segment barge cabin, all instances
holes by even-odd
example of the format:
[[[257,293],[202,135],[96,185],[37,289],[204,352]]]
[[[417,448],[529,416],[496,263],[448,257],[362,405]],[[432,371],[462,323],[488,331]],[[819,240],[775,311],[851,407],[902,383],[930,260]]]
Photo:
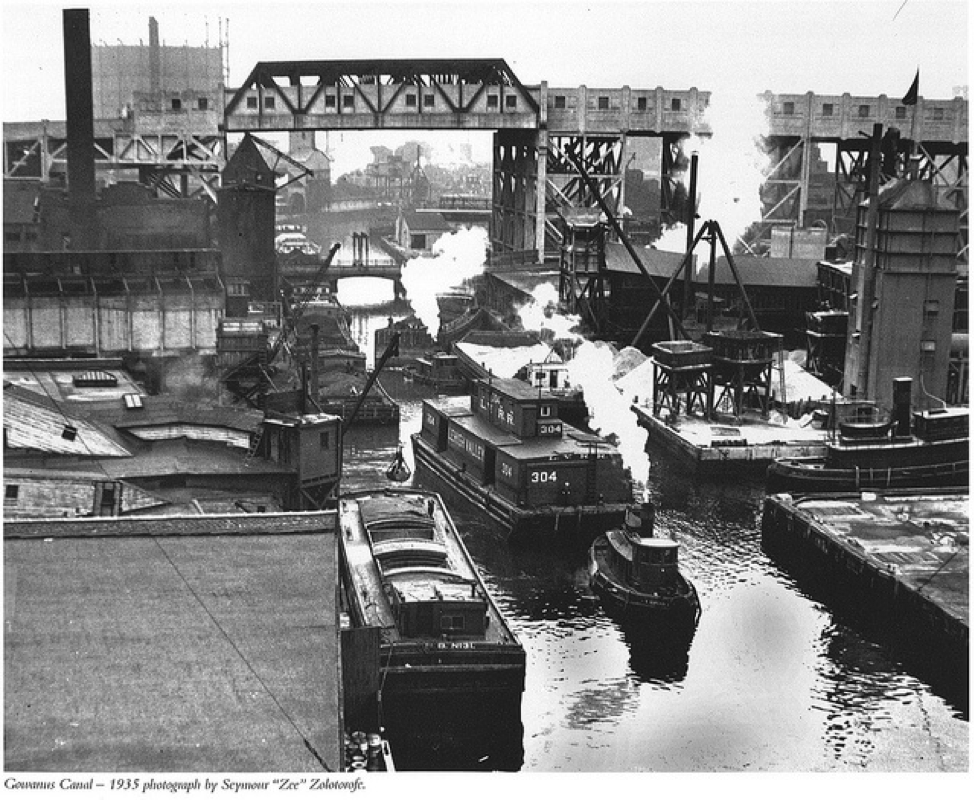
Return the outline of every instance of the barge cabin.
[[[606,439],[578,429],[559,419],[558,398],[516,379],[475,380],[470,398],[442,398],[424,401],[421,431],[412,436],[417,478],[423,483],[458,495],[502,525],[508,538],[529,534],[591,537],[623,521],[627,502],[632,500],[632,485],[618,449]]]

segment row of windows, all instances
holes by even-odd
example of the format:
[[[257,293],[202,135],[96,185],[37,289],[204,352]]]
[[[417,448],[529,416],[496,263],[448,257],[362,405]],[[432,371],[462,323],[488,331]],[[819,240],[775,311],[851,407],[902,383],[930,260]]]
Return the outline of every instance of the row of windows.
[[[519,102],[516,95],[505,95],[504,100],[505,109],[516,109]],[[355,99],[353,95],[342,95],[342,109],[355,109]],[[500,99],[498,95],[487,95],[487,109],[497,109],[500,105]],[[405,96],[405,106],[410,107],[416,107],[418,103],[418,95],[408,92]],[[276,109],[276,97],[268,95],[263,98],[263,109]],[[435,103],[435,94],[425,94],[422,99],[424,108],[432,108]],[[325,108],[337,108],[337,96],[325,94]],[[258,96],[247,96],[247,108],[253,110],[258,109]],[[173,100],[174,104],[179,101]]]
[[[209,100],[207,97],[199,97],[197,100],[197,110],[205,111],[210,109]],[[171,98],[171,110],[175,111],[179,111],[183,110],[183,102],[181,98]]]
[[[636,97],[635,109],[638,111],[644,111],[648,110],[648,98],[644,96]],[[597,101],[597,108],[600,110],[608,110],[610,107],[610,100],[609,96],[598,96]],[[554,95],[554,108],[559,109],[566,109],[566,96],[562,95]],[[678,112],[683,110],[682,102],[682,98],[671,98],[669,110]]]
[[[945,109],[941,107],[929,108],[928,118],[937,121],[945,119]],[[869,118],[872,113],[872,106],[868,104],[859,104],[857,110],[857,116],[861,118]],[[785,101],[782,105],[782,115],[791,116],[795,114],[796,106],[793,101]],[[831,103],[823,103],[821,116],[826,117],[835,116],[835,105]],[[899,104],[895,109],[895,119],[904,120],[908,118],[907,107]]]

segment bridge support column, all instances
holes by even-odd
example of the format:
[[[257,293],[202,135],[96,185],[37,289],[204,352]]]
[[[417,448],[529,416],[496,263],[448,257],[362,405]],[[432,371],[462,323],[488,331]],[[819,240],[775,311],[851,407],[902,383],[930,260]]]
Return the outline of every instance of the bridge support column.
[[[393,279],[394,299],[397,300],[406,299],[406,291],[400,279]]]
[[[537,246],[536,230],[539,222],[537,216],[538,195],[544,196],[542,186],[539,192],[538,173],[539,132],[534,130],[500,130],[495,133],[493,139],[493,204],[490,235],[492,249],[495,254],[532,250]]]

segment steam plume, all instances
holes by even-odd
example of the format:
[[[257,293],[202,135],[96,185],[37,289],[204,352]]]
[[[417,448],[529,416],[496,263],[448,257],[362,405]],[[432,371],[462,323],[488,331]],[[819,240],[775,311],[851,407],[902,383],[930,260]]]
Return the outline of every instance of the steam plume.
[[[697,212],[701,220],[716,219],[732,248],[751,225],[761,219],[762,207],[760,191],[770,166],[770,159],[764,148],[762,138],[769,132],[765,100],[757,95],[739,91],[713,92],[704,119],[713,133],[710,138],[688,136],[680,142],[681,154],[688,160],[695,151],[698,155]],[[678,224],[666,231],[655,244],[658,249],[681,253],[686,247],[686,225]],[[680,178],[689,189],[689,168]]]
[[[568,315],[562,314],[557,311],[559,300],[557,290],[549,284],[540,284],[532,293],[532,300],[518,310],[520,320],[525,330],[538,331],[548,330],[553,333],[555,339],[567,339],[576,342],[583,338],[572,330],[580,324],[580,317],[576,315]]]
[[[431,335],[435,337],[439,331],[439,319],[436,295],[445,292],[482,273],[485,261],[488,236],[486,231],[479,227],[470,227],[439,237],[432,249],[433,255],[417,257],[408,261],[402,270],[401,281],[411,305],[418,318],[425,324]]]

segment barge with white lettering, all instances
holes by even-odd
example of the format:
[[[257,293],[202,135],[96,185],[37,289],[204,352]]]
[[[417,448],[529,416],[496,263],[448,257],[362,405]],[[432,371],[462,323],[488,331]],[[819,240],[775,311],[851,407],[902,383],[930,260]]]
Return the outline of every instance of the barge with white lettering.
[[[556,535],[565,539],[588,539],[623,521],[627,505],[632,499],[632,485],[618,449],[608,439],[577,429],[558,418],[558,397],[511,379],[482,379],[474,382],[470,398],[442,398],[424,401],[422,429],[411,437],[417,478],[421,484],[460,497],[501,525],[508,539]]]
[[[347,610],[352,626],[380,628],[380,669],[384,695],[401,693],[434,695],[444,692],[488,692],[520,697],[524,684],[525,652],[489,594],[441,498],[435,492],[390,488],[352,492],[342,496],[339,509],[341,562]]]
[[[519,769],[523,760],[521,704],[525,678],[525,651],[488,591],[444,503],[437,493],[400,488],[352,492],[341,497],[339,509],[339,548],[343,580],[344,607],[351,632],[359,634],[360,656],[349,669],[370,674],[380,719],[398,756],[405,766],[438,751],[447,761],[447,753],[475,746],[491,769]],[[371,638],[372,646],[360,646]]]

